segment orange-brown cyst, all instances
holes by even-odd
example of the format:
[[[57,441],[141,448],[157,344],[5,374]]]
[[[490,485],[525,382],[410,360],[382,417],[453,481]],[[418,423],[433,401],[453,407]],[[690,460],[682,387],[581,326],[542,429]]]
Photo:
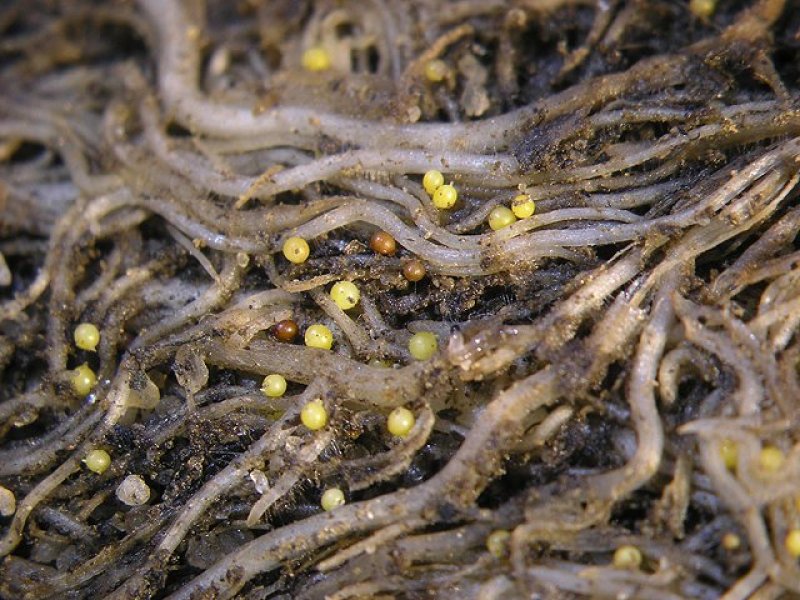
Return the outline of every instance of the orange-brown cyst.
[[[298,327],[296,322],[291,319],[285,319],[275,324],[274,329],[274,335],[279,341],[286,342],[292,342],[295,338],[298,332]]]
[[[415,259],[404,264],[402,271],[404,276],[408,281],[415,282],[419,281],[425,277],[427,273],[425,266],[422,261]]]
[[[387,256],[395,255],[396,249],[396,242],[392,235],[384,231],[377,231],[372,236],[370,242],[370,248],[375,252]]]

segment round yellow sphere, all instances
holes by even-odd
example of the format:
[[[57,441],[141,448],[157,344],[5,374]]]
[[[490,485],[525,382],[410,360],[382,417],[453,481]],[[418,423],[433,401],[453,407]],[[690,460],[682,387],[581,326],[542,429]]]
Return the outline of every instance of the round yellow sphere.
[[[397,407],[391,411],[387,419],[387,430],[393,435],[399,437],[403,437],[407,436],[414,426],[415,422],[415,418],[413,413],[405,407]]]
[[[433,83],[437,83],[443,81],[448,74],[449,70],[447,63],[440,59],[434,59],[426,62],[424,69],[425,76],[427,80]]]
[[[323,494],[321,498],[321,507],[326,511],[330,511],[346,503],[345,496],[341,489],[337,488],[328,488]]]
[[[728,551],[733,551],[739,549],[741,546],[741,541],[740,537],[736,534],[732,532],[726,532],[722,538],[721,542],[724,549]]]
[[[520,194],[513,199],[511,205],[511,209],[515,216],[520,219],[530,218],[535,213],[535,203],[528,194]]]
[[[349,281],[339,281],[331,287],[330,296],[341,310],[347,310],[356,306],[360,299],[360,292],[357,286],[353,283]]]
[[[328,52],[324,48],[317,46],[308,48],[303,54],[301,63],[305,69],[312,72],[316,72],[328,70],[331,66],[331,58]]]
[[[496,231],[504,228],[512,224],[517,221],[517,218],[510,208],[501,205],[496,207],[489,213],[488,222],[491,229]]]
[[[433,196],[437,189],[439,189],[444,183],[444,176],[439,170],[429,170],[424,174],[422,182],[424,188],[429,195]]]
[[[265,377],[262,383],[261,390],[265,396],[274,398],[283,396],[287,388],[287,384],[286,380],[282,375],[273,373]]]
[[[638,569],[642,563],[643,559],[641,552],[638,548],[632,545],[622,545],[616,549],[613,558],[613,564],[615,568],[622,569]]]
[[[767,474],[773,474],[779,471],[785,462],[785,457],[783,453],[779,448],[772,446],[766,446],[760,451],[758,461],[762,471]]]
[[[85,363],[73,369],[70,381],[75,392],[80,396],[84,396],[88,395],[97,383],[97,378],[93,370]]]
[[[418,332],[411,337],[408,343],[408,350],[412,357],[417,360],[427,360],[436,354],[438,350],[438,341],[436,335],[431,332]]]
[[[307,242],[303,238],[297,237],[290,237],[284,242],[282,251],[286,259],[295,264],[302,264],[307,260],[310,254],[310,248]]]
[[[100,339],[100,333],[97,327],[91,323],[81,323],[74,329],[74,340],[77,347],[84,350],[91,351],[95,351]]]
[[[304,426],[313,431],[320,430],[327,424],[328,418],[327,410],[320,399],[316,399],[309,402],[301,409],[300,418]]]
[[[434,193],[432,198],[434,206],[440,210],[444,210],[452,208],[455,205],[458,198],[458,192],[454,186],[449,184],[444,184],[437,188]]]
[[[314,348],[329,350],[332,348],[333,342],[333,335],[330,329],[324,325],[320,324],[311,325],[306,331],[304,338],[306,346]]]
[[[507,555],[511,535],[509,531],[503,529],[499,529],[491,532],[486,541],[486,548],[493,556],[499,559]]]
[[[690,12],[696,17],[703,19],[710,18],[714,13],[716,9],[717,0],[690,0],[689,7]]]
[[[788,532],[785,539],[785,546],[787,550],[792,557],[796,558],[800,557],[800,529],[793,529]]]
[[[111,458],[108,452],[102,449],[94,449],[87,453],[83,461],[86,466],[89,470],[98,474],[101,474],[107,470],[111,463]]]

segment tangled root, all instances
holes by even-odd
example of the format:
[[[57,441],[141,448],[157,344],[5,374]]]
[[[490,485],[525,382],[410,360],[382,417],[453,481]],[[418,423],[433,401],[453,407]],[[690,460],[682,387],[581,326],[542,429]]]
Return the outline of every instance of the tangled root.
[[[786,540],[800,533],[800,335],[798,34],[800,5],[794,0],[715,3],[467,0],[398,2],[140,0],[112,7],[94,0],[61,3],[16,0],[0,9],[0,516],[0,595],[9,598],[415,598],[457,595],[464,598],[545,597],[749,598],[800,594],[799,550]],[[535,213],[494,231],[486,220],[522,193],[535,202]],[[433,169],[459,192],[453,209],[437,210],[421,181]],[[76,348],[72,332],[81,322],[97,325],[101,338],[95,350]],[[385,418],[399,406],[415,415],[407,436],[390,435]],[[416,361],[408,340],[421,331],[437,336],[434,356]],[[324,324],[334,335],[331,351],[301,343],[312,324]],[[358,286],[353,308],[329,297],[330,284],[344,280]],[[281,251],[290,237],[308,242],[309,258],[290,262]],[[319,498],[331,487],[343,489],[347,503],[323,512]],[[259,387],[270,373],[286,378],[286,393],[266,394]],[[309,429],[301,409],[316,402],[325,424]],[[96,376],[87,395],[73,378],[83,364]],[[395,238],[396,250],[369,244],[376,230]],[[324,57],[318,72],[301,66],[309,48]],[[109,453],[111,464],[82,462],[97,448]],[[117,490],[131,475],[141,487],[129,498]],[[276,324],[292,319],[299,334],[276,333]],[[638,560],[622,565],[620,547]]]

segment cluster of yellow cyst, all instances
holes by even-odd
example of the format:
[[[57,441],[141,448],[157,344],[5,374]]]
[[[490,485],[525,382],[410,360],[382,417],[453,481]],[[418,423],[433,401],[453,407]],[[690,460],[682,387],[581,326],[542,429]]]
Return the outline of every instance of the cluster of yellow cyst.
[[[491,229],[495,231],[502,229],[512,224],[518,220],[512,211],[512,210],[507,207],[502,205],[498,205],[492,209],[488,216],[488,223]]]
[[[315,399],[305,404],[301,410],[300,415],[301,422],[308,430],[317,431],[322,429],[328,424],[328,413],[321,399]],[[403,407],[398,407],[391,412],[387,419],[387,430],[396,437],[406,437],[416,424],[414,414],[409,410]],[[325,490],[321,498],[321,507],[326,511],[330,511],[346,503],[345,495],[341,489],[334,487]]]
[[[780,472],[786,461],[786,456],[782,450],[774,446],[764,446],[758,454],[757,463],[760,474],[767,476],[773,476]],[[720,455],[727,469],[734,471],[738,465],[738,449],[735,441],[727,438],[721,441],[718,446]],[[786,551],[794,558],[800,557],[800,527],[788,531],[784,540]],[[722,537],[721,542],[723,548],[732,552],[741,546],[741,540],[735,533],[729,532]],[[796,502],[798,511],[800,511],[800,496]]]
[[[769,476],[778,473],[785,463],[786,458],[784,452],[780,449],[774,446],[765,446],[760,450],[757,461],[760,473]],[[718,449],[721,457],[727,469],[734,471],[738,464],[738,449],[735,441],[725,438],[719,444]]]
[[[84,396],[88,395],[97,383],[97,376],[89,366],[87,362],[73,369],[70,378],[70,382],[75,392],[80,396]],[[95,352],[100,340],[100,333],[97,327],[93,323],[84,322],[76,326],[73,333],[74,342],[77,348],[87,351]]]
[[[456,204],[458,197],[458,193],[455,187],[451,184],[445,184],[444,176],[439,170],[428,170],[423,177],[423,186],[427,193],[431,196],[434,206],[441,210],[446,210],[451,208]]]
[[[519,219],[523,219],[531,217],[535,211],[535,204],[528,194],[519,194],[511,201],[511,208],[501,205],[496,206],[489,214],[487,221],[491,229],[495,231],[502,229],[511,225]]]

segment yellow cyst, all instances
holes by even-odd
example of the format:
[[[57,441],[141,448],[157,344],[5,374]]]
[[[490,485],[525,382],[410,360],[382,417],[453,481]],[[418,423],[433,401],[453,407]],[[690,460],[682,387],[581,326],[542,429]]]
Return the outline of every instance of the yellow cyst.
[[[357,286],[353,283],[349,281],[339,281],[331,287],[330,296],[341,310],[347,310],[356,306],[360,299],[360,292]]]
[[[333,335],[330,329],[324,325],[320,324],[314,324],[307,328],[304,338],[305,345],[309,347],[330,350],[333,344]]]
[[[415,423],[415,418],[413,413],[404,407],[396,407],[389,415],[387,419],[387,430],[393,435],[399,437],[405,437],[411,430]]]
[[[499,529],[490,533],[486,540],[486,546],[489,552],[495,557],[499,559],[502,558],[508,554],[508,547],[511,534],[507,530]]]
[[[341,489],[337,488],[328,488],[323,494],[321,498],[321,507],[326,511],[332,510],[344,504],[345,504],[345,496]]]
[[[622,569],[638,569],[642,562],[642,555],[640,551],[637,547],[630,545],[623,545],[618,547],[613,556],[613,564],[615,568]]]
[[[74,340],[77,347],[84,350],[91,351],[95,351],[100,339],[100,333],[97,327],[91,323],[81,323],[74,329]]]
[[[690,12],[695,16],[699,18],[709,18],[714,14],[717,4],[716,0],[690,0],[689,7]]]
[[[783,465],[785,460],[785,456],[781,450],[773,446],[767,446],[762,449],[759,455],[759,466],[765,473],[772,474],[776,473]]]
[[[283,253],[287,260],[296,264],[301,264],[307,260],[310,254],[310,248],[307,242],[303,239],[299,237],[290,237],[283,243]]]
[[[435,191],[432,198],[434,206],[439,209],[445,210],[453,207],[457,201],[458,195],[457,191],[454,186],[448,184],[439,186]]]
[[[719,451],[725,465],[729,470],[733,470],[736,468],[738,460],[738,451],[736,443],[732,440],[727,438],[721,441],[719,445]]]
[[[443,60],[439,59],[435,59],[426,63],[424,70],[425,76],[430,82],[437,83],[443,81],[449,72],[449,68]]]
[[[304,426],[313,431],[321,429],[327,424],[328,416],[327,411],[320,399],[309,401],[301,410],[300,418]]]
[[[512,224],[517,221],[517,218],[511,210],[504,206],[496,206],[490,213],[488,217],[488,222],[491,229],[496,231],[504,228]]]
[[[520,219],[530,218],[535,212],[535,203],[528,194],[520,194],[513,199],[511,205],[511,209],[514,215]]]
[[[264,394],[269,397],[282,397],[287,388],[287,383],[285,378],[279,374],[270,374],[264,378],[261,389]]]
[[[305,69],[309,71],[316,72],[327,70],[331,67],[331,59],[329,53],[322,47],[315,46],[309,48],[303,53],[302,60],[302,64]]]
[[[800,529],[794,529],[789,531],[785,539],[785,546],[787,550],[792,557],[796,558],[800,557]]]
[[[444,176],[439,170],[428,170],[423,177],[423,186],[427,193],[431,196],[444,184]]]
[[[740,548],[741,544],[741,540],[737,534],[729,532],[723,536],[722,541],[722,545],[724,549],[728,551],[732,551]]]
[[[88,469],[98,474],[101,474],[107,470],[111,463],[111,457],[104,449],[96,449],[89,452],[83,460],[84,463]]]
[[[411,356],[417,360],[427,360],[433,356],[438,350],[438,341],[436,336],[431,332],[420,332],[413,335],[408,342],[408,348]]]
[[[70,380],[74,390],[80,396],[85,396],[90,393],[97,382],[97,378],[93,370],[85,363],[74,369]]]
[[[14,493],[9,489],[0,485],[0,516],[9,517],[15,513],[16,509],[16,499]]]

